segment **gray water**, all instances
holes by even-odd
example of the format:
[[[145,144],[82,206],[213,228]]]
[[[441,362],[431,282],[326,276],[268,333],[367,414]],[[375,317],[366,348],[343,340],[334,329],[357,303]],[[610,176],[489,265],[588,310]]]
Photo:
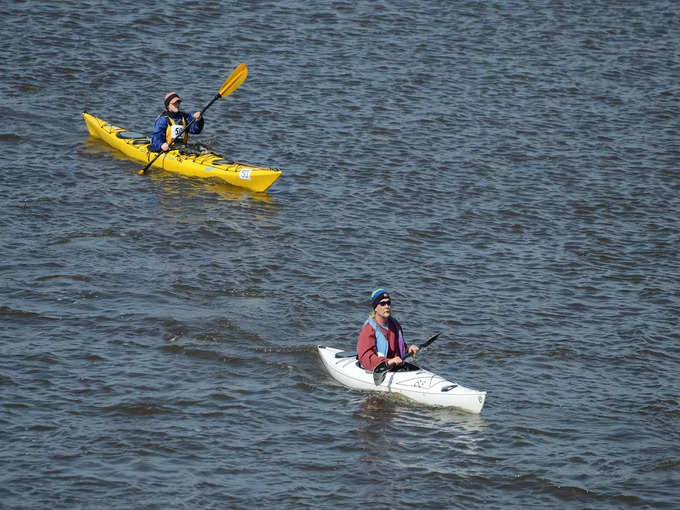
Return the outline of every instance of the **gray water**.
[[[680,504],[679,172],[680,18],[674,1],[574,2],[250,2],[74,2],[5,2],[1,7],[0,248],[0,508],[677,508]],[[351,391],[332,381],[319,362],[317,344],[353,350],[372,288],[387,287],[408,341],[417,343],[439,330],[443,335],[419,355],[419,365],[463,385],[489,391],[481,416],[417,405],[402,398]],[[283,169],[283,176],[264,194],[154,171],[142,178],[138,164],[90,139],[81,115],[84,110],[136,132],[150,132],[166,91],[177,90],[187,111],[201,110],[239,62],[247,62],[251,75],[235,93],[210,107],[201,140],[231,158]]]

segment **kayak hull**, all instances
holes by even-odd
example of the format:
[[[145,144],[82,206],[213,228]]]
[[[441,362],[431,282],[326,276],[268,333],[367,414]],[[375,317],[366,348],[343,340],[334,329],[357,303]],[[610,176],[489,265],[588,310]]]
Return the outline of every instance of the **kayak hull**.
[[[453,407],[475,414],[481,413],[486,397],[486,392],[468,388],[447,380],[427,370],[422,369],[412,364],[407,364],[408,371],[387,372],[385,379],[380,385],[375,385],[372,372],[364,369],[360,366],[355,356],[349,357],[335,357],[343,351],[329,347],[318,346],[319,355],[326,369],[335,380],[350,388],[360,390],[399,393],[417,402],[430,406]]]
[[[218,179],[235,186],[258,192],[266,191],[281,175],[281,170],[247,164],[242,162],[231,162],[226,160],[221,156],[212,152],[200,155],[184,154],[177,150],[172,150],[163,154],[154,161],[153,167],[190,177]],[[150,150],[150,139],[143,135],[139,135],[113,125],[84,111],[83,115],[89,132],[92,137],[101,139],[109,145],[135,160],[148,164],[158,153]]]

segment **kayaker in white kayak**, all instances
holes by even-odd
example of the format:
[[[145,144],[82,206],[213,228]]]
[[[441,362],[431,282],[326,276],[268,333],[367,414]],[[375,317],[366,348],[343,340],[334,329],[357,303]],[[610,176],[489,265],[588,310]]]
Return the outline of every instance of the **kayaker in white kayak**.
[[[371,304],[372,310],[367,320],[362,327],[357,343],[357,353],[360,364],[364,369],[373,371],[377,365],[384,361],[392,368],[396,368],[402,364],[407,353],[412,353],[415,358],[419,349],[414,343],[407,348],[404,340],[402,328],[399,323],[391,314],[391,301],[389,293],[383,287],[371,292]]]
[[[169,92],[164,99],[165,111],[160,114],[157,118],[154,125],[154,130],[151,139],[151,149],[157,152],[161,151],[166,152],[170,149],[170,143],[175,136],[187,125],[194,119],[195,120],[184,133],[181,139],[178,141],[186,144],[189,134],[200,134],[204,125],[204,120],[198,111],[190,115],[180,110],[181,98],[176,92]]]

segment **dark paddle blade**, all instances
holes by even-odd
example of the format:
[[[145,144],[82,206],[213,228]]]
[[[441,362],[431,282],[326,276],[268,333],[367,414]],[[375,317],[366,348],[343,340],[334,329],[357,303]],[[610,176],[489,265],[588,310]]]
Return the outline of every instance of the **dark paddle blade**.
[[[378,365],[376,366],[373,372],[373,376],[375,385],[380,385],[384,381],[387,371],[389,371],[389,366],[384,360]]]
[[[438,332],[432,336],[425,342],[419,346],[419,349],[422,349],[428,346],[433,342],[440,336],[441,332]]]

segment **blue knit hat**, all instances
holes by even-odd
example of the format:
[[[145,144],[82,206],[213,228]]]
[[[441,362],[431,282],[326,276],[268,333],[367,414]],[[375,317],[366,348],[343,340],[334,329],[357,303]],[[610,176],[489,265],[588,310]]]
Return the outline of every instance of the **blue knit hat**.
[[[382,288],[378,288],[371,293],[371,304],[373,309],[375,309],[378,304],[379,301],[384,297],[385,297],[389,298],[389,294],[386,290]]]

